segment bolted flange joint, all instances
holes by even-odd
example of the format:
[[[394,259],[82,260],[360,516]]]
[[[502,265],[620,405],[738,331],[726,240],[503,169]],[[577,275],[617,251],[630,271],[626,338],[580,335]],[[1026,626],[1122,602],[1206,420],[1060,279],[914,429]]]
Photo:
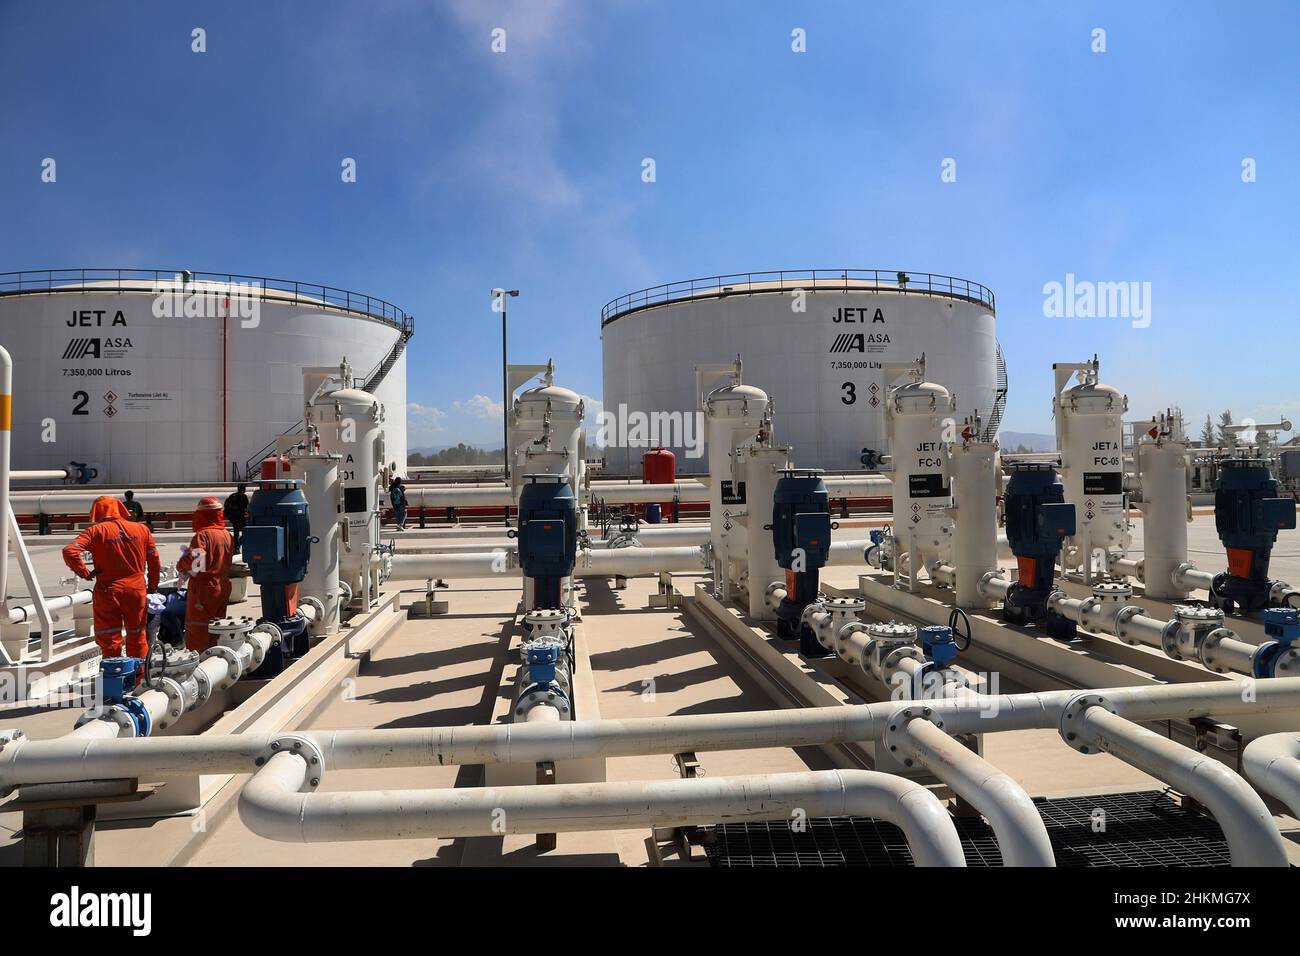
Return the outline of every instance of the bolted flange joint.
[[[221,645],[217,645],[203,652],[202,658],[217,657],[224,659],[228,665],[228,672],[226,678],[219,682],[216,689],[224,690],[234,685],[242,675],[243,665],[239,655],[232,647]]]
[[[884,736],[882,742],[891,755],[906,767],[913,767],[917,761],[907,755],[907,745],[903,737],[907,727],[913,720],[926,720],[942,730],[944,723],[942,719],[931,707],[918,704],[913,704],[895,711],[888,719]]]
[[[1114,705],[1102,695],[1094,693],[1080,693],[1070,698],[1062,712],[1059,724],[1059,733],[1067,745],[1079,752],[1085,754],[1099,753],[1100,750],[1086,742],[1081,734],[1082,719],[1086,711],[1094,707],[1099,707],[1111,713],[1117,713]]]
[[[319,786],[325,770],[324,754],[311,738],[294,734],[278,735],[257,756],[254,761],[256,768],[264,767],[276,754],[289,753],[298,756],[308,765],[302,786],[298,792],[305,793],[314,792]]]

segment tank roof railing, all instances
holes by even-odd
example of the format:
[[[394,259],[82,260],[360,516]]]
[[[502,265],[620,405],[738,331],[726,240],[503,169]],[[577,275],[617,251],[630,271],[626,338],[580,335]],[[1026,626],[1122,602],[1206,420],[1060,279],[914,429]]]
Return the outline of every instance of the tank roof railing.
[[[0,297],[14,295],[101,292],[133,292],[150,291],[145,286],[150,285],[159,291],[169,290],[182,291],[193,284],[200,293],[204,283],[244,287],[249,295],[263,301],[319,306],[379,320],[399,330],[408,339],[413,333],[414,317],[388,301],[362,293],[311,283],[265,277],[181,270],[112,269],[82,268],[78,269],[50,269],[0,273]]]
[[[675,302],[717,297],[792,292],[797,290],[858,292],[867,291],[883,291],[957,298],[985,306],[995,312],[995,300],[992,291],[980,283],[951,276],[923,272],[877,269],[834,269],[830,270],[784,270],[723,275],[675,282],[644,289],[621,296],[607,303],[601,310],[601,327],[626,314]]]

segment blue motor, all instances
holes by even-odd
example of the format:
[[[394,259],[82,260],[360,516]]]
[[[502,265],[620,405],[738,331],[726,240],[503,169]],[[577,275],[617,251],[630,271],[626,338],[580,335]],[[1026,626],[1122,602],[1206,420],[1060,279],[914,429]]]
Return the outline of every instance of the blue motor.
[[[533,607],[528,609],[559,609],[563,607],[563,579],[573,573],[577,552],[577,502],[572,488],[562,475],[528,475],[520,494],[518,522],[519,560],[524,575],[533,580]]]
[[[259,622],[271,622],[281,631],[281,643],[272,647],[257,674],[261,676],[269,676],[279,672],[285,660],[304,655],[308,649],[307,621],[297,610],[298,584],[306,576],[312,538],[307,500],[294,480],[262,480],[249,501],[249,522],[241,540],[243,558],[260,590],[262,612]]]
[[[1265,634],[1272,639],[1261,644],[1254,658],[1254,677],[1271,677],[1278,676],[1277,665],[1284,657],[1291,658],[1295,656],[1289,653],[1293,645],[1300,641],[1300,610],[1292,608],[1266,608],[1261,613]],[[1287,674],[1288,667],[1282,672]]]
[[[1215,576],[1211,584],[1210,603],[1228,614],[1237,609],[1249,613],[1267,607],[1273,583],[1268,576],[1271,554],[1279,529],[1294,529],[1296,525],[1296,503],[1292,498],[1278,497],[1278,487],[1264,459],[1225,459],[1220,462],[1215,495],[1215,519],[1218,535],[1226,550],[1228,569]]]
[[[829,495],[819,469],[785,469],[775,487],[771,527],[775,560],[786,572],[786,595],[776,611],[778,636],[787,639],[799,639],[804,656],[822,656],[828,653],[808,628],[800,629],[801,618],[807,606],[819,598],[819,571],[829,561],[831,534]]]
[[[1011,476],[1004,493],[1004,513],[1008,542],[1017,560],[1018,580],[1011,585],[1004,600],[1003,615],[1007,621],[1021,625],[1042,622],[1049,635],[1067,642],[1075,636],[1075,623],[1048,608],[1047,600],[1053,589],[1056,563],[1064,539],[1075,534],[1075,511],[1073,505],[1064,503],[1064,489],[1052,465],[1044,463],[1018,463],[1011,466]]]

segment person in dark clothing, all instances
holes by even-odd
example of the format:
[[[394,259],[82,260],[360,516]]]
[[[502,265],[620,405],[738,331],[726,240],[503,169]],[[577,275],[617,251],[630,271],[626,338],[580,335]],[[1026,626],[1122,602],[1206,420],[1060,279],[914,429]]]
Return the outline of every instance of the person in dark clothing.
[[[390,486],[390,498],[393,508],[393,518],[395,525],[395,530],[404,532],[408,505],[404,486],[401,477],[394,477]]]
[[[246,493],[246,484],[240,483],[235,492],[228,496],[224,503],[224,517],[232,524],[232,544],[234,549],[238,551],[242,534],[248,519],[249,498]]]
[[[133,490],[127,490],[124,495],[126,509],[131,521],[144,522],[144,512],[140,503],[135,500]]]

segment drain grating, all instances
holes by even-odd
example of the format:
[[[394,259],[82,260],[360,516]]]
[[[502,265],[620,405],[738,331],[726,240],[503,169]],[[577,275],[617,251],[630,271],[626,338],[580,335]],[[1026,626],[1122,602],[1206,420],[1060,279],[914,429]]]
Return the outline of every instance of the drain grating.
[[[1229,866],[1229,852],[1221,831],[1211,818],[1178,805],[1162,792],[1147,791],[1035,801],[1047,828],[1059,867],[1126,867]],[[749,868],[778,867],[911,866],[912,859],[900,829],[886,822],[867,818],[813,818],[802,832],[794,832],[786,821],[765,821],[698,827],[707,857],[712,866]],[[970,867],[1001,866],[1001,857],[991,829],[978,817],[954,819]]]

